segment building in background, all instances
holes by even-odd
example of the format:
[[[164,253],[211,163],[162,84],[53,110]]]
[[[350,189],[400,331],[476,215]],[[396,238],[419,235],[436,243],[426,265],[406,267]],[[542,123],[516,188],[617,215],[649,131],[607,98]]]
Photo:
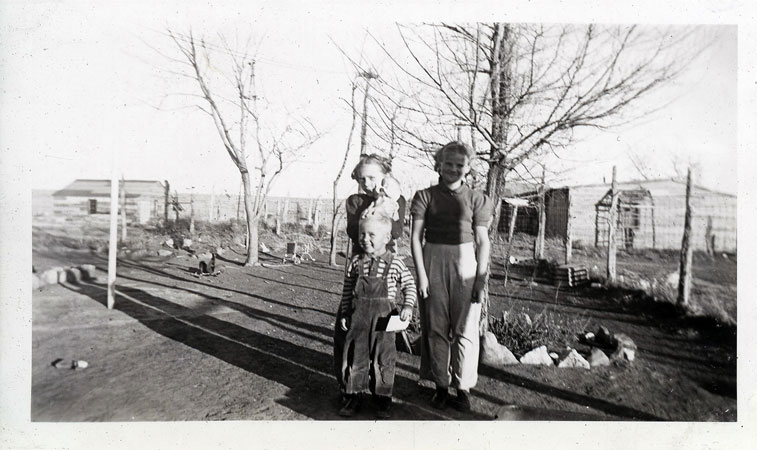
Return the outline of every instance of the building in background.
[[[102,180],[77,179],[66,187],[53,193],[53,215],[66,217],[105,214],[110,214],[110,200],[111,180]],[[168,184],[153,180],[124,180],[125,200],[125,209],[127,220],[136,223],[144,224],[151,219],[165,218]]]
[[[617,183],[616,188],[619,192],[617,211],[616,239],[619,248],[634,249],[680,249],[683,234],[686,205],[686,183],[671,179],[660,179]],[[610,197],[610,184],[594,184],[556,188],[547,188],[545,194],[545,237],[565,239],[569,228],[574,246],[606,246],[608,240]],[[709,190],[698,186],[693,186],[691,195],[692,213],[692,241],[694,249],[735,252],[737,245],[737,227],[736,196]],[[538,231],[538,193],[533,190],[512,195],[516,198],[528,198],[530,207],[519,208],[514,231],[535,235]],[[498,227],[500,231],[507,231],[513,206],[503,201],[503,208]]]

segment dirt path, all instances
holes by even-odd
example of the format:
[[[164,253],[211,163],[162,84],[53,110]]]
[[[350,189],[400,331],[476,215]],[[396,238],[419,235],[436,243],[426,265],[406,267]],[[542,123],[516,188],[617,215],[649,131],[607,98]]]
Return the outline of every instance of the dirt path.
[[[104,271],[99,282],[48,286],[33,294],[32,421],[222,420],[277,419],[337,419],[336,383],[332,375],[331,344],[333,321],[341,287],[341,270],[319,262],[297,266],[269,267],[242,268],[240,253],[228,252],[221,263],[227,268],[220,276],[196,278],[191,272],[197,260],[188,257],[120,262],[116,310],[105,308]],[[396,382],[394,420],[488,420],[504,405],[517,405],[522,413],[509,418],[593,420],[736,420],[735,388],[730,393],[729,382],[735,386],[735,361],[729,362],[728,342],[706,345],[710,336],[696,330],[680,333],[669,323],[654,320],[632,311],[609,307],[606,301],[585,294],[558,298],[560,304],[548,305],[565,314],[588,314],[592,321],[631,335],[640,346],[639,357],[631,366],[605,368],[589,371],[519,366],[496,369],[481,366],[479,383],[474,391],[473,412],[463,415],[449,408],[441,412],[430,408],[431,385],[417,383],[418,357],[400,352]],[[496,314],[517,304],[532,309],[543,308],[554,296],[547,286],[506,297],[494,286],[492,311]],[[55,253],[34,252],[36,268],[94,262],[100,269],[108,266],[102,255],[83,252]],[[88,360],[90,367],[83,370],[54,369],[50,363],[57,358]],[[356,419],[374,419],[370,404]]]

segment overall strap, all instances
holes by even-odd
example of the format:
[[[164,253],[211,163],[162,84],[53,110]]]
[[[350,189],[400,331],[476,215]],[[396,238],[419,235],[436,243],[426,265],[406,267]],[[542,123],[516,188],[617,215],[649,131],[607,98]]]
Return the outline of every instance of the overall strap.
[[[389,257],[385,259],[386,266],[385,267],[382,276],[383,279],[386,279],[392,264],[394,257],[393,253],[389,252],[388,253]]]

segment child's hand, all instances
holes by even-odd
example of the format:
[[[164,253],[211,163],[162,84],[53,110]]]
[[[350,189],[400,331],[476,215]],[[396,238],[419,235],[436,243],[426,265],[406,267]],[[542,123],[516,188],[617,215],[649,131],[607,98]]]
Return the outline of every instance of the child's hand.
[[[408,321],[412,318],[413,308],[409,306],[403,306],[401,310],[399,315],[401,320],[404,321]]]
[[[340,321],[340,326],[343,331],[347,331],[348,329],[348,319],[346,318],[341,318]]]

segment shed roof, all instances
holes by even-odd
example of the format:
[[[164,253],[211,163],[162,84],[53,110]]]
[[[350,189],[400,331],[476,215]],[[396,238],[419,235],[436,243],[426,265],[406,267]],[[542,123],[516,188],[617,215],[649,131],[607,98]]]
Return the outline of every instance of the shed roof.
[[[51,194],[55,197],[101,197],[110,195],[111,181],[107,180],[83,179],[77,179],[66,187]],[[153,180],[125,180],[125,189],[127,197],[138,197],[144,195],[163,195],[165,188],[163,184],[159,181]]]
[[[686,186],[685,182],[672,179],[655,179],[653,180],[638,180],[616,183],[616,187],[620,190],[646,190],[650,192],[653,197],[658,197],[684,195]],[[604,187],[608,189],[611,187],[611,183],[598,183],[592,184],[566,186],[570,189]],[[699,186],[695,184],[694,189],[699,192],[710,193],[735,198],[735,195],[716,191]]]

